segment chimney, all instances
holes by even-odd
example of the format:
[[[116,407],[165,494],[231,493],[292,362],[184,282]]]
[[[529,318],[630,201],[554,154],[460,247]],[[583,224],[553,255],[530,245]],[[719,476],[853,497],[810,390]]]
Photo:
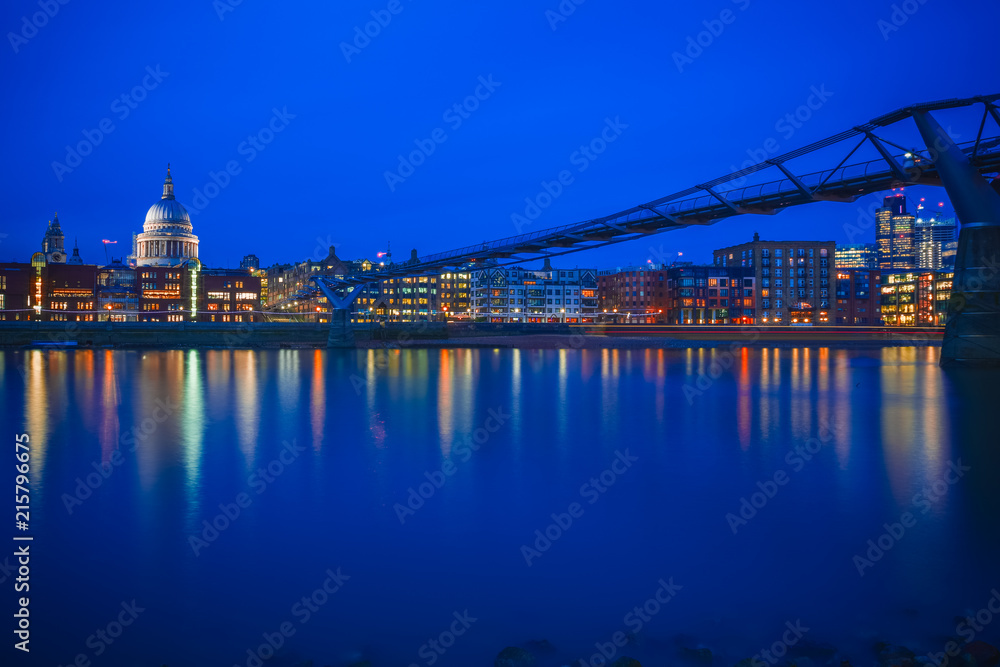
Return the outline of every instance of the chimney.
[[[760,238],[759,233],[755,232],[753,237],[753,241],[755,242],[759,242]]]

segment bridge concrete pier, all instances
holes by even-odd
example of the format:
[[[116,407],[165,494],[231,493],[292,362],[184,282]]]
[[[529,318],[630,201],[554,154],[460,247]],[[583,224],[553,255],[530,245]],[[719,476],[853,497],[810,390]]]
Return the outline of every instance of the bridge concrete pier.
[[[972,165],[946,132],[927,111],[914,110],[913,117],[954,207],[961,225],[952,291],[940,361],[940,365],[1000,366],[1000,195]]]
[[[350,310],[346,308],[335,308],[330,311],[331,319],[331,324],[327,344],[327,348],[351,348],[355,347],[355,336],[353,327],[350,318]]]
[[[1000,366],[1000,224],[964,223],[960,232],[953,285],[941,355],[941,365]]]

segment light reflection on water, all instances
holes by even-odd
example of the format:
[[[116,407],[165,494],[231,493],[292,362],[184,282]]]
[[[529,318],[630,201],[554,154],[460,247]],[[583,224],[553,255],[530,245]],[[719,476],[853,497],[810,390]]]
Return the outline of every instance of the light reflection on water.
[[[297,635],[296,650],[317,658],[367,645],[388,662],[410,664],[416,650],[453,610],[475,607],[484,619],[475,637],[455,647],[442,664],[486,664],[500,647],[543,636],[557,645],[582,652],[621,628],[622,613],[649,596],[649,584],[666,575],[688,582],[691,591],[647,628],[651,653],[677,633],[691,633],[723,653],[757,646],[788,618],[808,615],[818,641],[845,644],[897,632],[928,637],[948,634],[950,619],[996,585],[997,511],[993,416],[996,376],[941,371],[933,348],[837,349],[724,348],[671,350],[90,351],[1,353],[5,421],[32,434],[35,530],[47,543],[50,578],[40,593],[39,624],[80,638],[92,631],[92,613],[55,603],[63,589],[112,605],[141,594],[152,606],[150,624],[136,628],[118,656],[148,661],[149,646],[167,646],[152,659],[184,665],[183,651],[166,640],[181,618],[191,618],[189,632],[208,660],[230,664],[332,565],[354,574],[336,608]],[[641,459],[626,481],[610,489],[545,557],[528,569],[517,550],[625,447]],[[935,481],[960,457],[975,470],[928,513],[900,546],[863,579],[856,575],[850,557],[912,505],[914,494]],[[248,486],[248,476],[275,461],[285,441],[307,444],[303,452],[202,555],[194,557],[187,538]],[[737,536],[723,518],[787,463],[788,452],[829,426],[836,427],[832,440]],[[118,450],[125,462],[71,516],[64,508],[65,493]],[[458,469],[403,526],[393,508],[447,461]],[[462,443],[486,423],[491,408],[510,416],[471,458]],[[158,400],[176,406],[176,414],[146,430]],[[136,426],[142,434],[133,453],[122,438]],[[52,661],[70,659],[54,643]],[[900,609],[918,609],[903,621]],[[914,592],[914,577],[928,581]]]

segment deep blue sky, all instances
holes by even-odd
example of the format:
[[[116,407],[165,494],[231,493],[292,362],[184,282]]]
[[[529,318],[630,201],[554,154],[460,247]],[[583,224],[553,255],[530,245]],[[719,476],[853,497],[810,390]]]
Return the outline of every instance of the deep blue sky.
[[[995,38],[1000,9],[995,0],[927,1],[896,30],[885,32],[894,3],[863,0],[817,3],[715,0],[686,3],[621,3],[587,0],[553,30],[545,11],[558,9],[559,0],[517,0],[501,3],[450,3],[408,0],[376,38],[347,62],[340,45],[390,2],[280,3],[246,0],[221,16],[211,0],[154,3],[70,1],[15,52],[8,33],[22,31],[22,17],[40,11],[36,0],[8,0],[0,11],[0,65],[4,87],[0,192],[4,206],[0,261],[26,261],[38,247],[47,222],[57,210],[68,242],[78,236],[84,262],[103,262],[102,238],[118,240],[122,255],[160,192],[166,163],[171,161],[178,198],[192,211],[195,194],[233,159],[242,171],[193,218],[205,264],[234,267],[245,253],[257,253],[265,265],[314,256],[319,245],[337,244],[341,257],[371,257],[391,240],[395,259],[405,259],[414,246],[423,254],[516,233],[510,217],[564,169],[574,170],[574,181],[526,231],[587,219],[689,187],[729,171],[772,137],[787,151],[913,102],[997,92]],[[856,205],[816,204],[773,217],[738,218],[712,227],[653,236],[652,246],[697,261],[709,260],[711,249],[747,240],[756,229],[765,238],[818,238],[849,242],[842,225],[857,219]],[[563,264],[606,267],[659,258],[640,241],[564,258]],[[384,173],[440,127],[448,137],[413,175],[390,191]],[[672,55],[728,8],[735,19],[681,72]],[[570,156],[600,133],[608,117],[627,124],[620,137],[581,174]],[[61,182],[52,166],[106,118],[115,128]],[[456,130],[442,115],[490,76],[501,85]],[[807,101],[813,86],[832,95],[787,141],[775,122]],[[276,107],[296,116],[251,162],[240,143],[267,126]],[[157,66],[167,74],[125,118],[115,100],[138,85]],[[835,166],[846,149],[822,166]]]

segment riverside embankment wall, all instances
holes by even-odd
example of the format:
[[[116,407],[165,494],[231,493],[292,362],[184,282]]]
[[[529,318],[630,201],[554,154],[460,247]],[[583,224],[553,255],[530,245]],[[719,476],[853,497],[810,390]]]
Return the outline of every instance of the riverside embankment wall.
[[[702,329],[698,327],[602,325],[459,323],[420,322],[416,323],[360,324],[353,327],[357,345],[365,347],[456,345],[546,346],[553,341],[563,341],[568,348],[589,345],[635,347],[645,340],[653,347],[712,343],[738,343],[751,346],[772,344],[854,346],[939,345],[943,330],[873,327],[714,327]],[[64,344],[80,347],[143,348],[326,348],[329,341],[330,325],[297,323],[118,323],[0,322],[0,348],[49,347]]]

